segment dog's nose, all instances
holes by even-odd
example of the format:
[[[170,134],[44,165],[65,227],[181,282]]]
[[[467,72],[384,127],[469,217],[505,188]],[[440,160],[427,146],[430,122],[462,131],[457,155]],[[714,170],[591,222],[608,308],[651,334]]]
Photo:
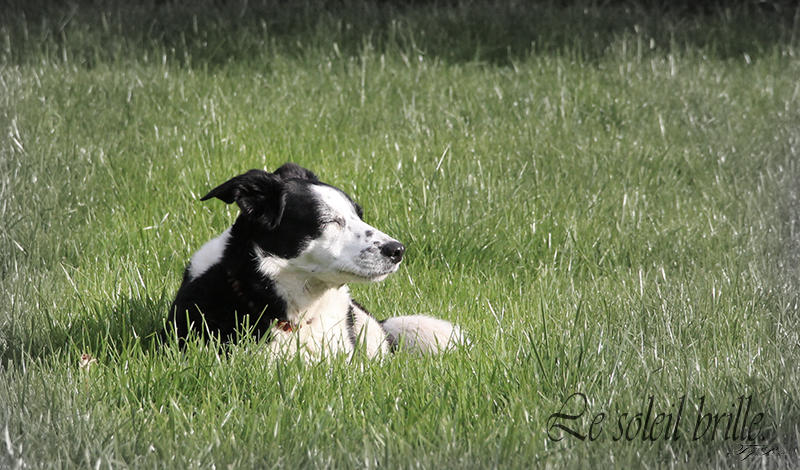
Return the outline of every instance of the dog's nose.
[[[381,247],[381,252],[386,256],[394,263],[399,263],[402,259],[405,249],[405,247],[400,243],[396,241],[392,241],[385,244]]]

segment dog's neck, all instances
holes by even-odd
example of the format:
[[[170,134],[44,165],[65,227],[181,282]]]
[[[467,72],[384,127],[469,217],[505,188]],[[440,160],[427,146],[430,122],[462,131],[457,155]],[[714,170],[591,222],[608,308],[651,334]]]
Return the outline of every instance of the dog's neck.
[[[259,318],[258,323],[275,322],[279,328],[298,328],[334,312],[347,311],[349,304],[349,291],[345,285],[326,282],[294,266],[290,260],[266,253],[246,237],[240,237],[235,225],[230,237],[226,241],[225,256],[221,260],[226,270],[228,284],[241,310],[246,311],[251,318]]]
[[[286,314],[288,321],[298,325],[311,324],[333,312],[346,311],[349,306],[349,294],[346,286],[332,287],[321,284],[314,286],[308,282],[304,283],[307,289],[303,291],[295,291],[294,288],[298,285],[297,280],[288,280],[283,277],[274,281],[276,289],[285,300],[287,305]]]
[[[257,269],[261,275],[268,279],[276,294],[286,305],[285,320],[297,325],[310,324],[330,311],[338,311],[347,310],[350,300],[348,288],[344,285],[332,285],[310,275],[305,271],[293,269],[285,260],[260,253],[256,253],[258,265]]]

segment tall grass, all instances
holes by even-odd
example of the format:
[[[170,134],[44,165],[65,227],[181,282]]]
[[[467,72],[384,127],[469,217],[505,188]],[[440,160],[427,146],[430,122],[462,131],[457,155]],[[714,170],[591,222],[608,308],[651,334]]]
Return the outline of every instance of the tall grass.
[[[770,12],[750,5],[693,13],[620,6],[478,3],[396,6],[361,2],[126,5],[109,3],[62,6],[21,4],[4,12],[0,26],[0,232],[0,468],[344,468],[717,467],[789,468],[798,462],[798,262],[800,255],[797,11]],[[267,356],[251,341],[221,353],[212,345],[193,343],[183,352],[154,346],[151,335],[159,329],[190,254],[234,221],[236,208],[197,200],[208,188],[252,167],[273,168],[293,160],[352,194],[365,208],[367,221],[403,241],[409,249],[402,270],[381,285],[353,286],[355,296],[380,318],[407,313],[431,313],[461,324],[473,342],[470,347],[439,357],[415,358],[403,354],[375,363],[359,358],[315,364]],[[783,454],[740,459],[723,433],[691,440],[702,396],[705,413],[724,413],[741,396],[752,396],[752,413],[765,413],[758,444],[775,445]],[[666,411],[685,394],[687,407],[679,441],[614,439],[621,414],[646,413],[651,394],[656,411]],[[550,426],[549,418],[574,391],[588,396],[587,412],[572,424],[585,435],[597,413],[607,414],[600,439],[581,441]],[[81,368],[84,352],[98,361]],[[581,411],[573,401],[563,411]]]

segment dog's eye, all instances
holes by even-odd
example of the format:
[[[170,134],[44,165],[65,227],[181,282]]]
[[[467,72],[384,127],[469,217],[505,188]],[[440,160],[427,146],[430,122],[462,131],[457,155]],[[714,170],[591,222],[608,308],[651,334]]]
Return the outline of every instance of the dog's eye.
[[[344,218],[340,217],[336,217],[326,221],[326,224],[335,224],[341,227],[345,227],[346,223]]]

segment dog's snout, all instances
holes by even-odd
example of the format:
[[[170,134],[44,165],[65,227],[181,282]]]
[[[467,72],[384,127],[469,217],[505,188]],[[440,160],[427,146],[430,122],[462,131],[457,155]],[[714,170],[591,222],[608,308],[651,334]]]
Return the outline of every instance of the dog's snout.
[[[393,263],[399,263],[402,259],[405,249],[405,247],[400,243],[396,241],[392,241],[385,244],[381,247],[381,252],[390,259]]]

